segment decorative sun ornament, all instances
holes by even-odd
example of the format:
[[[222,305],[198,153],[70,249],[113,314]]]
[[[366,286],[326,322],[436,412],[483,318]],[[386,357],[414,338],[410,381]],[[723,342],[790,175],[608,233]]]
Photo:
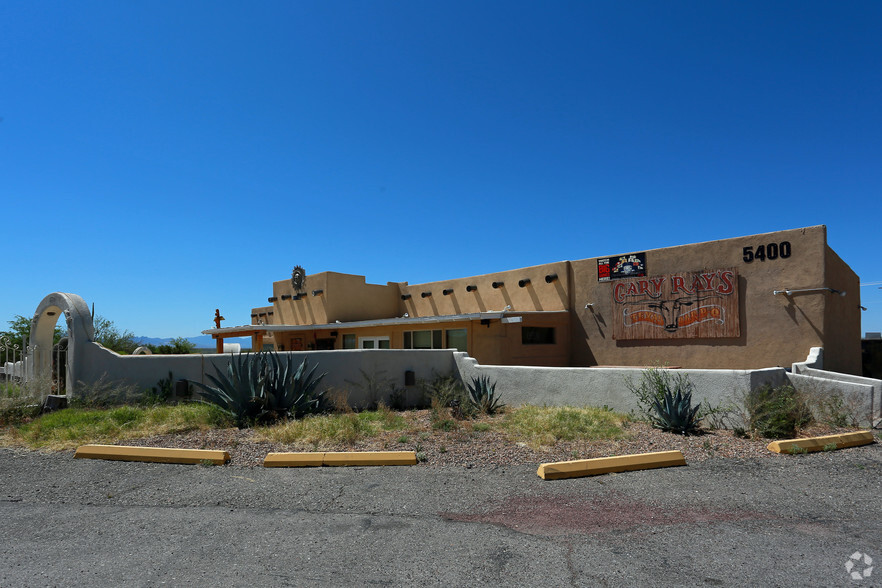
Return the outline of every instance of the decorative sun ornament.
[[[306,275],[305,270],[300,266],[298,265],[293,268],[292,274],[291,283],[294,289],[295,293],[303,291],[305,287],[306,279]]]

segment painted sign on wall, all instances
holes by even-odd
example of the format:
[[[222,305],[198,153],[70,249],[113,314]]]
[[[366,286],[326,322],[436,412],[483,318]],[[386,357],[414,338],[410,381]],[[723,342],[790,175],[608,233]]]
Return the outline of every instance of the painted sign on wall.
[[[612,285],[612,293],[614,313],[613,338],[619,340],[719,338],[740,337],[740,320],[738,296],[738,274],[735,268],[725,268],[619,280]]]

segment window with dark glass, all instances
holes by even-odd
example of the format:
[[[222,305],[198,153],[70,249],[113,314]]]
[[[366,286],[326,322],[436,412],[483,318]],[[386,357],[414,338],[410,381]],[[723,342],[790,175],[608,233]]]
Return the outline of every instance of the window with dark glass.
[[[554,344],[555,342],[555,327],[538,327],[522,326],[522,344],[527,345]]]

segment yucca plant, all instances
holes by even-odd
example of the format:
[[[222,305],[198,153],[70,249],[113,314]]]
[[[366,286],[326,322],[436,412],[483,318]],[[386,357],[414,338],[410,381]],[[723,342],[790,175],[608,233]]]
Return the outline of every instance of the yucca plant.
[[[505,406],[499,402],[501,394],[497,395],[495,391],[496,387],[496,382],[491,383],[490,379],[486,375],[479,378],[473,377],[471,384],[466,385],[469,395],[469,400],[477,409],[485,414],[493,414]]]
[[[691,391],[684,392],[678,388],[676,394],[672,394],[670,390],[666,390],[662,400],[657,399],[652,403],[655,413],[652,417],[653,425],[660,429],[685,435],[697,433],[699,429],[699,422],[698,413],[701,403],[692,408],[692,395]]]

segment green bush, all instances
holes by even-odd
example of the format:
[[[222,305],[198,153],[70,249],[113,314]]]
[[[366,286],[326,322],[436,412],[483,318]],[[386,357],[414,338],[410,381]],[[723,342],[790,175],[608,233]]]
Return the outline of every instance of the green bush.
[[[750,428],[753,433],[763,437],[777,439],[795,437],[799,430],[810,424],[813,420],[812,413],[801,394],[790,385],[774,387],[767,385],[752,391],[748,394],[746,402]]]

